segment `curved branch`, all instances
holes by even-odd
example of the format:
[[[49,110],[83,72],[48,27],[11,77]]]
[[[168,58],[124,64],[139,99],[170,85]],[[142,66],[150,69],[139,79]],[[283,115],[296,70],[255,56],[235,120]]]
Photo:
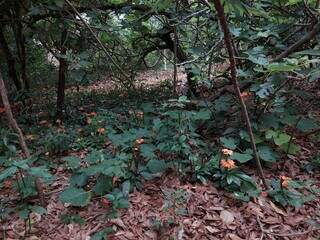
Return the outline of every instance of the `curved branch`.
[[[298,41],[292,45],[280,54],[273,59],[272,62],[278,61],[288,56],[293,53],[298,49],[304,44],[308,42],[314,38],[320,29],[320,22],[318,22],[318,23],[314,25],[313,29],[310,31],[303,37]]]

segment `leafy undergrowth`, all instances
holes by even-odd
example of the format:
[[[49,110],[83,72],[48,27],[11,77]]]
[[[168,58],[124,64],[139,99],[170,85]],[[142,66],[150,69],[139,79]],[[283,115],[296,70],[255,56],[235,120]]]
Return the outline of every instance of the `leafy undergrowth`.
[[[320,207],[318,190],[320,184],[318,175],[319,167],[319,134],[311,131],[318,128],[319,121],[316,107],[306,115],[298,103],[293,107],[286,102],[275,99],[271,109],[267,112],[264,105],[250,105],[251,101],[268,101],[258,88],[243,95],[250,109],[258,152],[266,172],[266,177],[270,190],[264,190],[256,172],[249,140],[235,100],[232,95],[225,94],[212,101],[203,100],[191,101],[184,96],[170,100],[163,89],[171,89],[161,86],[161,93],[158,88],[135,94],[114,91],[108,94],[79,92],[68,94],[66,117],[63,122],[50,122],[50,100],[43,100],[47,105],[31,109],[17,119],[23,127],[27,142],[33,153],[30,159],[21,159],[16,136],[6,129],[2,129],[0,149],[1,216],[2,234],[5,239],[27,238],[32,239],[89,239],[141,239],[306,239],[318,236]],[[35,176],[43,180],[48,205],[44,208],[38,205],[34,181]]]

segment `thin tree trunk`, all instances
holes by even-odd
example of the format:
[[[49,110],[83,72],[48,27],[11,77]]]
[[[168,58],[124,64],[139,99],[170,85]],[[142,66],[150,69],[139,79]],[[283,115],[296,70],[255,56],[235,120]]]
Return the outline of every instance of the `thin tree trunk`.
[[[241,106],[241,110],[244,117],[252,148],[253,152],[254,158],[256,162],[259,172],[261,178],[265,188],[268,189],[268,186],[265,179],[264,174],[259,157],[256,147],[253,133],[247,109],[244,101],[242,97],[237,78],[236,67],[236,63],[234,55],[234,51],[228,26],[224,12],[223,6],[221,4],[220,0],[213,0],[213,1],[222,30],[224,34],[224,39],[226,48],[229,56],[231,80],[233,84],[235,92],[237,96]]]
[[[178,38],[177,33],[176,26],[174,26],[174,71],[173,88],[173,94],[176,95],[177,93],[177,73],[178,75],[177,66],[177,44],[178,44],[177,40]]]
[[[67,69],[67,63],[64,57],[61,57],[57,60],[59,60],[59,73],[57,91],[57,106],[56,119],[57,119],[61,120],[63,116],[64,103],[65,91],[65,77]],[[66,40],[67,34],[67,29],[65,28],[62,33],[61,38],[61,45],[60,54],[65,56],[67,48],[64,46]]]
[[[19,91],[22,89],[21,83],[18,77],[15,66],[16,61],[11,52],[4,35],[3,26],[2,27],[0,23],[0,47],[2,51],[7,62],[8,72],[8,76],[13,82],[18,92]]]
[[[28,90],[30,87],[30,85],[29,80],[27,76],[26,62],[26,58],[25,41],[25,37],[23,33],[23,27],[20,21],[18,21],[17,24],[17,31],[16,35],[17,39],[17,45],[19,45],[18,50],[19,48],[19,55],[21,66],[21,75],[24,86],[24,88]]]
[[[25,158],[29,158],[31,156],[29,150],[27,146],[22,132],[13,116],[10,104],[8,99],[6,90],[4,82],[1,73],[0,74],[0,92],[2,100],[6,113],[7,118],[9,124],[12,128],[18,135],[19,143],[20,145]],[[45,206],[45,201],[42,184],[39,178],[35,178],[35,183],[37,190],[39,199],[42,206]]]
[[[185,67],[185,69],[187,76],[188,87],[189,87],[188,91],[188,95],[192,95],[196,96],[200,95],[196,92],[196,84],[194,80],[193,81],[194,73],[189,68]],[[171,38],[170,33],[168,33],[160,36],[161,40],[165,43],[170,51],[174,53],[174,40]],[[177,41],[177,57],[178,63],[182,63],[187,61],[188,59],[187,55],[186,54],[179,43],[179,38]]]

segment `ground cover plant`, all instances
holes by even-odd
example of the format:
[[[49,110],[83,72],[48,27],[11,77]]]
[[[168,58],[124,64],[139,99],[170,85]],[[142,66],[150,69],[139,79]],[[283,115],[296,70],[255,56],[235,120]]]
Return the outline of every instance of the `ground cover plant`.
[[[320,208],[319,191],[320,147],[319,28],[320,1],[272,1],[235,1],[231,0],[195,1],[178,0],[174,1],[70,0],[5,0],[0,3],[0,79],[0,239],[288,239],[320,239]]]

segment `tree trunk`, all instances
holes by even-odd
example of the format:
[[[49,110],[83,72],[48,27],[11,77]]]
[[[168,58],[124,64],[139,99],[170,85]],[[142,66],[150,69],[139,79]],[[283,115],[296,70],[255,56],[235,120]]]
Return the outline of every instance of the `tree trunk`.
[[[8,72],[8,76],[13,82],[18,92],[19,91],[22,89],[21,83],[18,77],[15,66],[16,61],[11,52],[8,45],[4,35],[3,26],[2,27],[0,23],[0,47],[2,51],[7,62]]]
[[[29,150],[27,146],[22,132],[13,116],[10,104],[8,99],[6,90],[4,82],[1,73],[0,74],[0,93],[1,97],[5,110],[8,121],[9,124],[12,128],[18,135],[19,143],[25,158],[29,158],[31,156]],[[39,178],[35,178],[35,183],[37,190],[41,206],[45,206],[45,201],[43,189],[41,181]]]
[[[187,80],[189,89],[188,90],[188,95],[191,96],[197,96],[199,95],[196,90],[196,84],[193,78],[195,76],[193,72],[189,68],[185,68],[185,70],[187,74]],[[179,43],[179,39],[177,39],[176,50],[176,52],[178,63],[182,63],[187,61],[188,59],[187,55],[186,55],[181,46]],[[168,48],[174,53],[175,53],[175,41],[171,38],[170,33],[170,32],[167,33],[160,36],[161,40],[165,42]]]
[[[56,119],[57,119],[61,120],[63,116],[64,103],[65,91],[65,80],[67,68],[67,63],[65,58],[63,57],[61,57],[57,60],[59,60],[59,74],[57,90],[57,106]],[[65,28],[62,33],[61,38],[61,45],[60,54],[65,56],[67,48],[64,46],[67,35],[67,29]]]
[[[27,76],[26,61],[25,42],[25,37],[23,33],[23,27],[21,22],[19,20],[17,23],[17,31],[15,35],[16,39],[17,47],[19,55],[19,57],[21,65],[21,75],[24,87],[24,88],[28,90],[30,87],[30,85],[29,80]]]

